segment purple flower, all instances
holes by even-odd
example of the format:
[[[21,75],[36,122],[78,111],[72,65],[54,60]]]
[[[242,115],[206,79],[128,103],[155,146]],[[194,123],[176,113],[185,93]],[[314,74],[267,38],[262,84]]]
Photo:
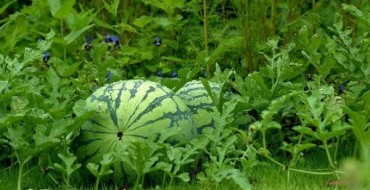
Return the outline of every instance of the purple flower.
[[[44,63],[47,63],[49,61],[50,57],[50,54],[47,50],[44,54],[43,59]]]
[[[91,50],[92,46],[92,37],[91,36],[87,36],[85,46],[84,46],[87,51]]]
[[[111,42],[113,42],[115,47],[121,46],[120,45],[119,38],[116,36],[112,36],[111,38]]]
[[[112,39],[110,35],[108,34],[106,34],[104,41],[107,43],[111,43],[112,41]]]
[[[161,41],[160,37],[157,36],[156,38],[155,36],[154,43],[156,46],[160,46],[161,45]]]
[[[159,69],[156,74],[157,76],[162,78],[163,77],[163,73],[161,69]]]
[[[344,84],[340,84],[338,89],[338,93],[341,94],[345,93],[345,85]]]

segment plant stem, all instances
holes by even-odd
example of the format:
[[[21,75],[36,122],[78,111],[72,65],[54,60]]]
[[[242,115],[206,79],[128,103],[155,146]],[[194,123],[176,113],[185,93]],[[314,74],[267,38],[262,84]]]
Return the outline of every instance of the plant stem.
[[[53,176],[49,173],[48,174],[48,175],[56,185],[61,186]]]
[[[99,189],[98,186],[99,188],[100,177],[98,177],[95,184],[95,188],[93,189],[98,190]]]
[[[330,165],[332,168],[333,169],[335,169],[335,166],[332,160],[329,150],[327,143],[326,137],[324,141],[323,142],[323,146],[324,144],[326,154]]]
[[[203,18],[204,34],[204,39],[206,55],[208,58],[208,26],[207,9],[207,0],[203,0]],[[207,61],[206,68],[206,74],[207,78],[209,78],[209,74],[210,70],[208,62]]]
[[[64,20],[60,19],[60,27],[61,37],[64,38],[64,26],[63,21]],[[65,61],[67,56],[66,49],[66,44],[63,44],[63,57],[64,59],[63,60]]]
[[[288,170],[287,173],[287,186],[288,188],[286,189],[290,189],[290,170]]]
[[[263,142],[263,148],[266,149],[267,149],[267,144],[266,146],[267,142],[266,144],[266,137],[264,129],[262,132],[262,136],[263,140],[262,138]]]
[[[23,171],[23,163],[20,162],[18,173],[17,188],[17,190],[22,190],[22,185]]]
[[[139,189],[139,185],[141,181],[141,175],[137,174],[137,176],[134,187],[135,190]]]
[[[302,173],[316,175],[335,175],[339,173],[345,173],[342,171],[335,170],[333,171],[323,172],[319,172],[303,170],[294,168],[288,167],[285,165],[274,159],[268,155],[264,154],[263,155],[263,156],[272,162],[282,167],[287,169],[288,170],[297,172]],[[259,151],[254,148],[251,148],[252,150],[261,155]]]
[[[333,157],[334,163],[338,162],[337,161],[337,159],[336,161],[339,146],[340,141],[340,137],[338,137],[335,145],[335,149]]]
[[[66,185],[66,189],[69,189],[70,186],[69,181],[70,176],[67,172]]]
[[[173,180],[174,176],[173,178],[173,174],[171,174],[170,179],[170,183],[169,181],[168,187],[171,187]]]

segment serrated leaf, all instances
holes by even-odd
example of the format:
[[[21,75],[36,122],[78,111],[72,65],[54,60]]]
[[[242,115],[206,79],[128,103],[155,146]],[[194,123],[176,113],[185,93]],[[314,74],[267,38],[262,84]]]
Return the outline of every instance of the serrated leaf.
[[[306,134],[314,137],[316,134],[311,128],[303,126],[297,126],[292,128],[294,129],[294,130],[303,134]]]
[[[13,96],[11,100],[11,111],[14,113],[22,113],[26,112],[25,108],[29,103],[28,99],[26,97],[20,96],[22,97],[14,96]]]
[[[59,153],[58,152],[58,157],[63,161],[64,165],[64,166],[58,163],[54,163],[54,165],[53,166],[64,173],[68,175],[70,175],[74,172],[81,167],[81,164],[75,164],[77,157],[70,153],[63,154]]]
[[[97,164],[93,163],[88,163],[86,166],[89,171],[96,177],[100,176],[99,175],[99,171],[98,173],[99,166]]]

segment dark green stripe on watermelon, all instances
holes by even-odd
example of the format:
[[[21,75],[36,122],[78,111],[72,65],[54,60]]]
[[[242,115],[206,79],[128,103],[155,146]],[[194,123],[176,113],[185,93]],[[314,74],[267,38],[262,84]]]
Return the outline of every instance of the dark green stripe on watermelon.
[[[205,127],[214,127],[214,121],[211,116],[210,112],[215,111],[216,109],[211,98],[208,94],[203,85],[201,81],[196,81],[194,80],[187,83],[175,93],[184,101],[184,102],[192,112],[192,117],[196,125],[198,131],[200,134]],[[213,92],[219,93],[221,87],[216,83],[210,82],[210,86]]]

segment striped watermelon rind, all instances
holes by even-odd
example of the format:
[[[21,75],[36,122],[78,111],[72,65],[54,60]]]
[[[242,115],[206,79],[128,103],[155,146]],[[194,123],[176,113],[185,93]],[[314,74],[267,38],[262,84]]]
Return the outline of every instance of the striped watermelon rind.
[[[168,128],[179,127],[179,132],[172,138],[181,143],[185,143],[197,136],[197,132],[189,110],[182,100],[166,87],[154,82],[139,80],[128,80],[126,81],[121,81],[106,85],[96,90],[87,100],[87,109],[97,111],[95,115],[88,121],[81,128],[77,153],[81,158],[91,162],[98,162],[102,159],[102,155],[109,152],[114,152],[118,147],[126,146],[130,143],[136,141],[143,141],[146,139],[155,137],[166,132]]]
[[[204,87],[201,81],[194,80],[186,83],[183,87],[179,89],[176,93],[184,102],[188,107],[192,113],[192,117],[195,124],[197,128],[198,133],[201,133],[205,127],[214,127],[214,120],[213,120],[210,112],[216,111],[216,108],[211,98]],[[221,91],[219,84],[213,82],[209,82],[212,91],[218,93]]]

